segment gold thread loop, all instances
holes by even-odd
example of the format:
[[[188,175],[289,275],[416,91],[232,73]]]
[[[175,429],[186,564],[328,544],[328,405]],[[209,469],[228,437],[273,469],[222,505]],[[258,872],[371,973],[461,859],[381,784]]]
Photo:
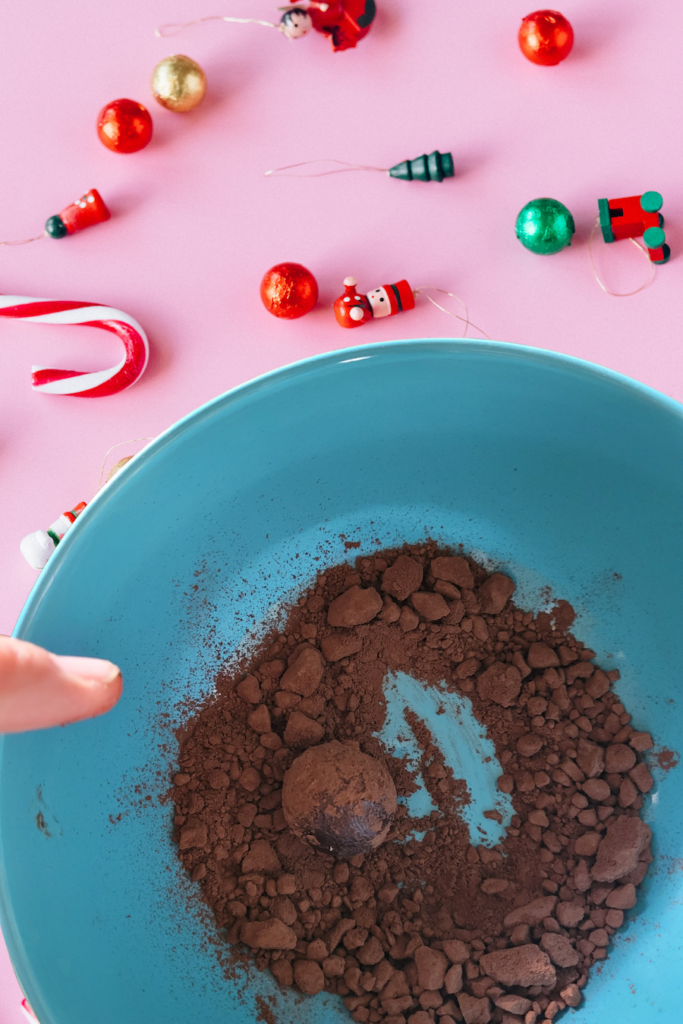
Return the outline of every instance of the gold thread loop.
[[[592,229],[589,239],[589,253],[593,275],[601,289],[607,294],[614,297],[625,297],[634,295],[641,291],[650,285],[654,277],[656,268],[650,259],[646,249],[634,238],[628,239],[638,250],[644,254],[650,265],[650,273],[647,281],[636,289],[625,293],[619,293],[612,291],[603,283],[598,274],[595,266],[593,254],[593,239],[600,222],[598,217]]]
[[[126,445],[144,441],[150,441],[156,439],[152,437],[146,437],[142,438],[138,438],[118,443],[110,447],[106,453],[102,465],[99,479],[98,492],[102,487],[102,481],[107,460],[111,452],[117,448]]]
[[[413,295],[423,294],[439,310],[465,323],[465,329],[463,337],[467,337],[467,331],[469,326],[471,326],[488,340],[491,340],[488,334],[472,322],[469,318],[468,308],[463,300],[454,294],[443,289],[433,286],[422,286],[414,290]],[[428,295],[426,291],[435,291],[439,293],[453,298],[460,302],[465,311],[466,317],[464,318],[445,308]]]
[[[283,176],[299,178],[316,177],[324,176],[356,170],[378,171],[383,173],[387,173],[389,169],[372,166],[355,164],[330,158],[322,158],[322,159],[306,161],[269,170],[264,172],[264,176]],[[311,174],[290,174],[282,173],[301,167],[309,166],[320,163],[334,163],[340,165],[338,168]]]
[[[0,245],[5,245],[10,246],[27,244],[36,241],[49,236],[45,230],[41,235],[30,238],[29,239],[13,241],[0,241]]]
[[[168,23],[155,27],[154,34],[160,38],[165,38],[176,35],[184,29],[188,27],[212,20],[218,20],[226,22],[241,24],[257,24],[266,27],[274,28],[281,31],[281,25],[257,19],[215,15],[203,17],[186,23]]]

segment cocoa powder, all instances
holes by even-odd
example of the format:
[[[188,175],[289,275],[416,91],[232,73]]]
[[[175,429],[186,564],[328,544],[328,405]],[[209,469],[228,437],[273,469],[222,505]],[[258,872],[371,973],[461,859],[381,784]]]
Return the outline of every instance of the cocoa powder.
[[[579,1004],[589,968],[606,957],[611,938],[635,903],[650,860],[650,830],[638,816],[653,779],[641,755],[653,746],[649,734],[633,730],[628,713],[611,689],[619,674],[596,667],[591,652],[569,632],[575,615],[566,601],[535,617],[512,604],[514,582],[502,573],[488,573],[473,560],[428,544],[387,551],[327,570],[290,610],[281,633],[268,635],[249,662],[220,673],[216,696],[186,724],[174,781],[175,837],[181,858],[235,949],[248,949],[260,969],[269,968],[279,983],[312,995],[324,990],[340,994],[355,1021],[391,1024],[489,1024],[540,1024]],[[415,768],[385,749],[376,736],[385,721],[384,679],[397,671],[468,697],[502,764],[499,791],[510,794],[515,812],[502,843],[492,848],[473,844],[459,810],[468,798],[465,781],[455,779],[428,727],[411,711],[404,716],[420,750],[419,771],[437,809],[422,819],[411,818],[404,803],[399,806],[386,842],[374,852],[340,861],[307,845],[288,829],[282,808],[282,784],[289,766],[305,749],[336,740],[376,759],[388,770],[400,799],[415,791]],[[501,821],[500,811],[492,807],[486,815]]]

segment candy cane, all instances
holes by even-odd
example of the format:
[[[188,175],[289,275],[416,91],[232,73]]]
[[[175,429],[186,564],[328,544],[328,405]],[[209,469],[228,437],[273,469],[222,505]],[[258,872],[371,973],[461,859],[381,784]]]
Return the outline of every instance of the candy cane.
[[[124,342],[125,352],[122,361],[109,369],[92,372],[33,367],[32,383],[33,389],[44,393],[84,397],[97,397],[114,394],[133,384],[145,370],[149,356],[149,345],[144,330],[136,320],[126,313],[111,307],[82,302],[50,300],[13,296],[0,296],[0,317],[24,320],[28,322],[80,325],[98,327],[116,334]]]
[[[34,1024],[36,1024],[37,1019],[32,1010],[26,999],[23,999],[21,1006],[24,1015],[26,1019]]]

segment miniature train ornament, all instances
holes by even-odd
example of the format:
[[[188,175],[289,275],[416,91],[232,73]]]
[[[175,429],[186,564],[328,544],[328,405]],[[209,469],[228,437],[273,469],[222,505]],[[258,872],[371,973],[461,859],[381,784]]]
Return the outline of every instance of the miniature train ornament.
[[[281,30],[288,39],[300,38],[312,29],[330,37],[334,53],[355,47],[358,42],[368,34],[376,14],[375,0],[309,0],[307,6],[293,6],[286,10],[281,19]]]
[[[335,316],[340,326],[347,328],[357,327],[373,319],[390,316],[415,308],[415,299],[413,291],[405,279],[393,284],[383,285],[364,295],[358,294],[355,278],[347,276],[344,280],[345,292],[334,303]]]
[[[598,199],[599,221],[604,241],[608,243],[642,236],[651,262],[655,264],[667,263],[671,254],[669,245],[665,243],[664,219],[660,212],[664,200],[659,192],[650,191],[641,195],[615,199]]]

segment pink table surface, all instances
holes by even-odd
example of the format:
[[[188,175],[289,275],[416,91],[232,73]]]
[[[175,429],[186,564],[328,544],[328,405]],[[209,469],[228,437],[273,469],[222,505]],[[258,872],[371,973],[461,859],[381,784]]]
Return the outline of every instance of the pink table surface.
[[[31,363],[93,370],[116,362],[119,344],[90,329],[0,323],[0,487],[4,524],[0,539],[0,632],[9,633],[37,576],[18,552],[19,539],[95,493],[105,451],[118,442],[155,435],[204,401],[266,370],[337,347],[396,338],[461,336],[463,326],[421,299],[415,311],[344,333],[329,309],[348,273],[366,290],[407,276],[413,286],[436,285],[466,299],[472,320],[496,340],[548,348],[609,366],[682,400],[683,152],[678,68],[683,24],[681,1],[563,0],[562,9],[574,25],[577,43],[568,61],[554,69],[534,66],[519,53],[515,36],[527,1],[380,0],[376,24],[357,50],[333,55],[326,40],[316,34],[291,43],[272,30],[215,23],[195,26],[173,40],[154,38],[154,25],[217,13],[276,19],[275,0],[204,2],[118,0],[116,4],[37,2],[2,6],[1,239],[20,239],[39,233],[45,220],[90,187],[98,187],[113,212],[112,221],[70,238],[1,250],[3,293],[96,301],[128,311],[146,327],[153,348],[149,369],[137,386],[115,397],[87,400],[31,394]],[[620,197],[654,189],[662,192],[672,261],[658,270],[652,287],[628,299],[603,295],[592,275],[587,244],[599,197]],[[441,184],[401,183],[369,171],[301,180],[263,178],[266,169],[308,159],[335,158],[383,167],[437,148],[452,151],[457,177]],[[319,308],[302,320],[285,323],[267,315],[257,291],[264,270],[282,259],[303,262],[317,275],[321,296]],[[571,248],[551,258],[529,254],[514,238],[515,215],[528,200],[545,194],[563,201],[574,213],[578,232]],[[210,83],[205,103],[190,115],[173,115],[154,104],[148,83],[155,62],[173,52],[187,53],[203,65]],[[112,154],[97,141],[94,125],[101,105],[122,95],[148,103],[156,124],[153,142],[141,154]],[[597,237],[596,260],[615,291],[635,287],[647,277],[647,264],[627,242],[607,247]],[[4,950],[0,954],[0,1023],[19,1024],[19,997]]]

